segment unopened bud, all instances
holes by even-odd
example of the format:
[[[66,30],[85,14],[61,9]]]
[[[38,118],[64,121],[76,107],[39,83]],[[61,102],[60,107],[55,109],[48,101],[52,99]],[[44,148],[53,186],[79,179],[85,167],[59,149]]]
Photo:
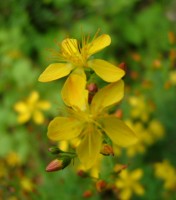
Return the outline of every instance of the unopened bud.
[[[84,199],[85,198],[88,198],[92,196],[92,194],[93,194],[91,190],[86,190],[83,194]]]
[[[88,87],[86,87],[89,92],[91,92],[96,93],[98,90],[98,88],[96,84],[95,83],[91,83],[86,86]]]
[[[106,156],[113,155],[114,157],[114,152],[112,146],[111,146],[108,144],[104,144],[101,151],[99,152],[102,154]]]
[[[91,83],[86,86],[88,87],[86,87],[89,92],[88,101],[90,104],[94,96],[98,90],[98,88],[96,84],[95,83]]]
[[[78,176],[83,177],[83,178],[88,177],[88,173],[83,170],[78,170],[77,173]]]
[[[115,111],[115,115],[116,117],[121,119],[123,115],[123,113],[121,109],[119,109]]]
[[[106,189],[107,184],[104,180],[100,180],[96,182],[96,188],[98,192],[101,192]]]
[[[117,66],[125,71],[126,71],[126,64],[123,62],[119,64],[119,65]]]
[[[128,167],[128,165],[120,164],[116,164],[114,168],[114,170],[116,173],[120,173],[120,172]]]
[[[47,173],[48,172],[52,172],[57,171],[63,169],[69,165],[71,161],[71,158],[68,156],[63,156],[62,158],[56,159],[50,162],[46,168]]]
[[[52,146],[54,147],[51,147],[47,150],[53,154],[57,154],[62,153],[64,152],[56,146]]]
[[[130,73],[130,77],[134,80],[138,79],[139,75],[140,74],[136,71],[131,71]]]

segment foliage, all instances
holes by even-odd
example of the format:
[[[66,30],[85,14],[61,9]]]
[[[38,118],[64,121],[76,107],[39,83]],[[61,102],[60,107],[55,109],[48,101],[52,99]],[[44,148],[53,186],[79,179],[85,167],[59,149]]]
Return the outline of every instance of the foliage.
[[[176,117],[175,106],[176,66],[176,29],[174,25],[176,20],[175,10],[176,6],[175,1],[153,0],[142,1],[138,0],[101,1],[97,0],[92,1],[84,0],[40,0],[36,1],[26,0],[9,0],[1,2],[0,7],[1,16],[0,25],[0,115],[0,199],[16,200],[21,199],[31,200],[44,199],[82,199],[86,198],[95,199],[116,199],[119,194],[114,183],[118,181],[121,175],[119,173],[127,169],[129,173],[137,169],[143,170],[143,175],[139,181],[145,191],[141,197],[133,193],[130,199],[138,200],[175,199],[176,183],[169,177],[155,175],[160,171],[166,175],[175,174],[176,166],[175,156],[176,152],[175,121]],[[117,146],[112,146],[116,156],[107,156],[101,161],[101,171],[98,164],[92,171],[84,172],[81,167],[77,169],[76,161],[61,171],[50,173],[44,172],[47,165],[54,157],[46,150],[54,144],[49,141],[46,135],[49,121],[58,115],[58,108],[63,104],[60,93],[66,78],[56,82],[46,83],[38,83],[38,78],[47,66],[53,62],[49,49],[54,48],[58,50],[55,43],[59,42],[68,36],[75,38],[81,38],[81,32],[92,35],[99,27],[102,33],[110,34],[112,41],[111,46],[93,57],[103,58],[118,66],[123,62],[126,73],[124,80],[126,86],[125,97],[116,111],[116,115],[129,123],[142,138],[139,146],[134,146],[133,150],[127,149],[121,149]],[[32,120],[20,125],[17,120],[18,114],[14,108],[16,103],[27,99],[34,90],[39,93],[41,100],[49,101],[52,106],[49,110],[42,111],[44,118],[43,124],[37,124]],[[106,84],[94,75],[90,78],[102,87]],[[163,163],[169,163],[168,171],[164,171]],[[169,188],[165,186],[169,178]],[[134,151],[133,156],[127,151]],[[100,169],[100,176],[96,175]]]

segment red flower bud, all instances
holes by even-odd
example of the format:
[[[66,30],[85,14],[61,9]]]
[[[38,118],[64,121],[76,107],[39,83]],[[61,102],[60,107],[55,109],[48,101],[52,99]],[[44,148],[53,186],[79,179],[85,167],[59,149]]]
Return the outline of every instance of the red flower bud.
[[[112,146],[111,146],[108,144],[104,144],[102,150],[101,149],[100,153],[106,156],[113,155],[114,157],[114,152]]]
[[[107,184],[104,180],[100,180],[96,182],[96,188],[98,192],[101,192],[106,189]]]
[[[56,159],[50,162],[46,168],[47,173],[48,172],[52,172],[57,171],[63,169],[69,165],[71,161],[71,158],[68,156],[64,156],[58,159]]]
[[[86,190],[83,194],[84,199],[85,198],[88,198],[92,196],[92,194],[93,194],[91,190]]]

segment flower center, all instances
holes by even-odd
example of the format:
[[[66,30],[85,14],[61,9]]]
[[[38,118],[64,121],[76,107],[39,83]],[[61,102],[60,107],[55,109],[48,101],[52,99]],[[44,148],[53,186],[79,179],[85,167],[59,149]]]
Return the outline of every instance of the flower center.
[[[87,56],[86,55],[84,51],[84,53],[82,52],[80,43],[76,42],[78,41],[74,39],[66,39],[63,43],[61,50],[61,54],[63,58],[67,61],[72,63],[74,65],[78,67],[82,67],[85,66],[87,60]]]

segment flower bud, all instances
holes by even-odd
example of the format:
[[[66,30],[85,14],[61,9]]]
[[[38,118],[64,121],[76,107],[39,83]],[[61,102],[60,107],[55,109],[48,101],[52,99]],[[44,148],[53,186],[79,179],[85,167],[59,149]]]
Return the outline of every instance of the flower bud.
[[[126,64],[123,62],[119,64],[119,65],[117,66],[125,71],[126,71]]]
[[[98,88],[96,84],[95,83],[91,83],[86,86],[88,87],[86,87],[89,92],[91,92],[96,93],[98,90]]]
[[[63,169],[69,165],[71,161],[71,158],[68,156],[64,156],[58,159],[56,159],[50,162],[46,168],[46,171],[49,172],[57,171]]]
[[[84,178],[87,177],[88,177],[88,173],[83,170],[81,170],[81,169],[77,171],[77,175]]]
[[[108,144],[104,144],[101,151],[99,152],[102,154],[106,156],[113,155],[114,157],[114,152],[112,146],[111,146]]]
[[[98,90],[98,88],[96,84],[95,83],[91,83],[86,86],[88,87],[86,87],[89,92],[88,102],[91,103],[92,100],[94,96]]]
[[[122,109],[117,109],[115,112],[115,116],[120,119],[122,118],[123,114]]]
[[[100,180],[96,182],[96,188],[98,192],[101,192],[106,189],[107,184],[104,180]]]
[[[86,190],[83,194],[84,199],[85,198],[88,198],[92,196],[92,194],[93,194],[91,190]]]
[[[48,151],[52,153],[52,154],[56,154],[63,153],[63,151],[56,146],[53,146],[49,148]]]
[[[128,167],[128,165],[120,164],[116,164],[114,168],[114,172],[116,173],[120,173],[120,172]]]

